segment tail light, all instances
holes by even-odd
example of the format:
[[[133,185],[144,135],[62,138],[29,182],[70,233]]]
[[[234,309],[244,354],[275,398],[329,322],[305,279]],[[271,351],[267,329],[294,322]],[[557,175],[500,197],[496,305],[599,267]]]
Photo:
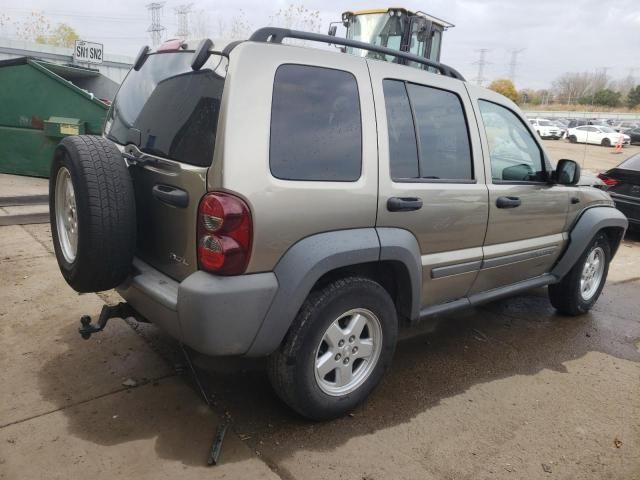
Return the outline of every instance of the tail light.
[[[244,201],[227,193],[216,192],[205,195],[200,202],[198,213],[198,257],[199,267],[204,270],[221,275],[236,275],[244,273],[249,262],[252,242],[252,222],[249,209]]]
[[[598,173],[598,178],[604,182],[608,187],[611,187],[616,185],[620,183],[620,181],[610,177],[602,173],[601,172],[599,175]]]

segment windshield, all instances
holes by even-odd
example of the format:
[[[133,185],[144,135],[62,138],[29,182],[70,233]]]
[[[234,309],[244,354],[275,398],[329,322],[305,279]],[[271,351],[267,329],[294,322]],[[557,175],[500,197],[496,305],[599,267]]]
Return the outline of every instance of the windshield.
[[[181,51],[149,55],[139,72],[131,69],[119,90],[105,122],[105,133],[108,138],[122,145],[133,143],[146,153],[194,165],[207,166],[212,162],[219,111],[225,79],[224,68],[218,68],[223,61],[223,57],[212,55],[202,69],[194,72],[190,67],[194,52]]]
[[[400,50],[403,28],[403,18],[396,16],[390,16],[386,13],[381,13],[377,14],[370,14],[358,15],[353,17],[348,31],[347,38],[389,48],[396,50]],[[349,48],[348,52],[367,57],[390,61],[394,60],[397,57],[388,56],[375,52],[370,52],[357,49]]]
[[[612,129],[608,127],[604,127],[602,126],[598,128],[602,131],[600,132],[609,133],[616,133],[615,130]]]
[[[553,126],[555,125],[551,122],[546,120],[539,120],[538,123],[541,126]]]

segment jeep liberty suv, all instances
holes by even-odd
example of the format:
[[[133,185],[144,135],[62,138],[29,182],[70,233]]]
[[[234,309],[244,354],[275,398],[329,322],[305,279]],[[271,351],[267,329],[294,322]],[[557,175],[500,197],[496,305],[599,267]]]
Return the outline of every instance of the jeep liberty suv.
[[[328,420],[348,412],[368,396],[392,361],[399,326],[546,285],[552,305],[563,315],[578,315],[589,311],[601,293],[611,261],[627,228],[627,220],[604,191],[576,185],[581,171],[575,162],[562,159],[554,170],[535,132],[515,104],[492,91],[468,84],[453,68],[421,57],[334,37],[271,28],[259,30],[247,41],[232,44],[222,52],[211,51],[212,43],[204,40],[195,51],[181,47],[142,51],[121,87],[107,117],[103,136],[70,136],[61,141],[52,164],[50,186],[52,235],[63,278],[78,292],[92,292],[116,288],[129,310],[200,353],[216,356],[268,356],[268,374],[278,395],[303,417]],[[410,60],[409,66],[332,51],[282,44],[283,37],[338,43]]]

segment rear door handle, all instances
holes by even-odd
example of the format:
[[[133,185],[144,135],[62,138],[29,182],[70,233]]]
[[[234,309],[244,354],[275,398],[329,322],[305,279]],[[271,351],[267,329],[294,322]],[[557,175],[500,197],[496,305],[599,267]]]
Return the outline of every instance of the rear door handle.
[[[413,211],[418,210],[422,208],[423,203],[422,199],[415,197],[390,197],[387,202],[387,207],[388,211],[394,211],[398,212]]]
[[[189,203],[189,196],[187,192],[179,188],[163,184],[157,184],[152,187],[152,195],[157,199],[169,205],[181,208],[186,208]]]
[[[497,208],[509,209],[510,208],[515,208],[521,205],[521,201],[519,197],[509,196],[503,196],[497,198],[496,203]]]

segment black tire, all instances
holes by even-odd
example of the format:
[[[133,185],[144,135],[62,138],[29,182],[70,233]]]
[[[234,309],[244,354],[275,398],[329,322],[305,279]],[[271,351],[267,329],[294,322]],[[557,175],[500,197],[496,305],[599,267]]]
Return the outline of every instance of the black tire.
[[[601,143],[602,146],[607,147],[611,147],[612,144],[610,139],[608,138],[604,138]]]
[[[396,345],[398,324],[396,311],[392,300],[387,291],[375,281],[359,277],[348,277],[333,282],[311,293],[301,308],[279,349],[270,356],[268,363],[268,374],[273,387],[277,394],[284,402],[301,415],[311,420],[328,420],[344,415],[363,402],[377,385],[391,362]],[[380,354],[365,380],[354,390],[343,395],[328,395],[320,386],[316,376],[315,363],[317,354],[326,331],[333,322],[346,312],[358,308],[366,309],[379,318],[382,337]],[[352,365],[356,366],[355,359]]]
[[[572,143],[577,143],[577,137],[573,135],[571,135],[567,137],[571,144]]]
[[[114,288],[125,280],[130,271],[134,253],[136,233],[135,201],[132,181],[122,155],[113,143],[99,136],[82,135],[63,138],[56,149],[51,170],[49,190],[50,222],[55,252],[61,273],[69,285],[78,292],[96,292]],[[77,227],[77,243],[75,257],[69,262],[63,253],[56,218],[56,183],[59,171],[64,168],[68,171],[75,196]]]
[[[591,309],[598,299],[606,282],[611,256],[611,249],[609,240],[607,236],[604,232],[599,232],[592,241],[573,267],[559,283],[550,285],[548,291],[551,303],[558,312],[565,315],[575,316],[585,314]],[[591,253],[595,248],[601,248],[604,253],[604,270],[597,289],[594,294],[587,299],[584,298],[580,290],[582,273],[587,259]]]

